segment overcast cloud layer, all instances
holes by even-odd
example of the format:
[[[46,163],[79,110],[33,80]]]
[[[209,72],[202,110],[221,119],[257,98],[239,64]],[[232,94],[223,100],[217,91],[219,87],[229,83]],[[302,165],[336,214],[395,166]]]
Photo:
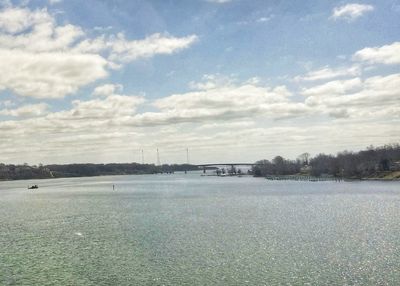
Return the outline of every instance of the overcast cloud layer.
[[[395,1],[325,5],[315,1],[318,10],[299,10],[266,4],[246,5],[237,1],[200,1],[192,6],[181,7],[192,17],[178,20],[170,8],[148,3],[102,5],[92,0],[97,13],[108,12],[100,25],[94,24],[93,13],[80,17],[71,12],[71,4],[62,1],[0,2],[0,162],[13,163],[128,162],[141,160],[140,150],[144,149],[146,162],[154,163],[156,147],[160,149],[162,163],[180,163],[186,160],[185,148],[189,148],[192,163],[220,161],[253,161],[279,154],[291,158],[306,151],[315,154],[321,152],[332,153],[345,149],[356,150],[371,145],[400,142],[400,7]],[[307,30],[303,36],[294,28],[286,34],[270,32],[286,25],[284,21],[310,26],[321,25],[329,34],[307,38],[320,30]],[[357,33],[369,30],[368,17],[378,22],[386,20],[391,25],[378,27],[367,36],[358,38]],[[142,15],[132,24],[124,13],[130,9],[138,9],[153,16]],[[318,48],[332,41],[338,45],[324,55]],[[309,49],[293,51],[292,47],[310,44]],[[287,39],[287,47],[274,43],[295,35],[293,39]],[[263,40],[263,33],[272,33]],[[242,43],[246,37],[251,44]],[[221,15],[232,15],[228,19]]]

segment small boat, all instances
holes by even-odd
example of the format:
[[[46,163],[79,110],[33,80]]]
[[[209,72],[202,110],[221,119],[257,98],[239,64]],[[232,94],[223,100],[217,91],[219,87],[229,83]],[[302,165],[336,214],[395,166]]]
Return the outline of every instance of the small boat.
[[[33,186],[28,186],[28,189],[38,189],[39,188],[38,185],[31,185]]]

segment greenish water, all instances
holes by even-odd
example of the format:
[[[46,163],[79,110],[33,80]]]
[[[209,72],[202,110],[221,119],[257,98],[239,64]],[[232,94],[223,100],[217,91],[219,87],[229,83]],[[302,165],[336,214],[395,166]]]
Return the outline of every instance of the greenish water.
[[[246,177],[201,177],[197,174],[177,174],[173,175],[129,176],[6,182],[0,182],[0,285],[400,285],[400,184],[395,182],[310,182],[270,181]],[[35,183],[41,187],[29,192],[26,185]]]

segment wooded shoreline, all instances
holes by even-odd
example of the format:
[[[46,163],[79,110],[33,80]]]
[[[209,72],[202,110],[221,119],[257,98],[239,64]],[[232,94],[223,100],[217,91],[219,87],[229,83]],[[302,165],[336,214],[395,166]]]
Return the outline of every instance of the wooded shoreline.
[[[272,160],[263,160],[257,161],[249,172],[252,176],[269,178],[301,180],[306,177],[315,178],[320,181],[324,179],[339,180],[378,180],[383,181],[400,180],[400,144],[390,144],[379,147],[375,147],[371,146],[364,150],[357,152],[344,151],[334,155],[319,154],[312,158],[307,152],[302,154],[295,160],[290,160],[286,159],[281,156],[277,156]],[[189,164],[166,164],[158,166],[154,164],[124,163],[94,164],[83,164],[48,165],[30,166],[28,164],[18,165],[9,164],[11,165],[0,164],[0,181],[14,180],[35,179],[65,178],[72,177],[87,177],[111,175],[131,175],[150,174],[169,173],[199,170],[198,166]],[[236,170],[228,170],[226,172],[236,174]]]
[[[186,164],[178,164],[157,166],[153,164],[123,163],[114,163],[110,164],[76,164],[54,165],[48,165],[30,166],[26,164],[22,165],[10,165],[0,164],[0,181],[16,180],[39,179],[63,178],[76,177],[87,177],[113,175],[136,175],[147,174],[170,173],[181,171],[187,171],[198,170],[197,166]]]
[[[256,162],[258,164],[253,167],[253,172],[255,176],[263,177],[272,176],[310,176],[318,178],[325,177],[330,177],[334,179],[363,180],[393,180],[400,179],[400,144],[389,144],[379,147],[375,147],[371,146],[364,150],[357,152],[342,151],[335,155],[318,154],[312,158],[307,152],[302,154],[295,160],[288,160],[280,156],[276,156],[272,161],[267,160],[263,160]]]

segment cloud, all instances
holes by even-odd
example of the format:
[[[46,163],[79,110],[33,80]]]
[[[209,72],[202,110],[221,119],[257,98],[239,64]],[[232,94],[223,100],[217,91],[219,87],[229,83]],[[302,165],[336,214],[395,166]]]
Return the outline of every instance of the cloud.
[[[235,23],[240,26],[245,26],[253,24],[264,24],[270,22],[273,18],[274,20],[275,16],[274,14],[271,14],[267,16],[255,17],[257,18],[253,17],[247,18],[246,20],[242,20]]]
[[[302,94],[306,96],[305,104],[316,109],[321,113],[326,113],[334,117],[347,117],[351,116],[360,119],[365,118],[370,120],[377,117],[390,118],[388,115],[392,116],[393,107],[399,111],[400,95],[400,74],[392,74],[385,76],[375,76],[364,79],[357,78],[339,81],[333,81],[306,89],[303,89]]]
[[[96,120],[105,120],[128,116],[132,116],[135,114],[137,107],[144,103],[145,101],[144,97],[131,95],[118,94],[117,92],[123,90],[123,86],[116,84],[107,84],[96,87],[93,92],[93,95],[103,97],[85,101],[81,100],[76,100],[72,101],[73,108],[71,110],[55,113],[50,116],[54,119],[65,120]]]
[[[354,79],[340,80],[332,81],[325,83],[321,85],[314,86],[310,88],[303,88],[302,95],[307,96],[331,96],[345,94],[354,90],[360,89],[362,85],[360,78],[352,78]]]
[[[47,22],[51,22],[52,20],[46,9],[36,10],[37,11],[32,11],[26,8],[16,8],[8,7],[1,11],[0,12],[0,30],[10,33],[17,33],[22,31],[36,24],[46,23]]]
[[[0,131],[3,137],[0,143],[3,161],[8,162],[60,163],[71,162],[117,162],[140,161],[139,154],[135,157],[135,150],[144,149],[146,162],[155,162],[155,148],[162,146],[160,150],[163,162],[184,162],[186,158],[184,149],[189,146],[192,162],[200,163],[210,160],[217,160],[226,161],[243,159],[243,152],[251,163],[262,157],[271,158],[278,153],[290,158],[295,158],[302,150],[307,151],[312,150],[313,154],[324,152],[330,153],[348,148],[352,149],[363,148],[371,143],[380,145],[389,142],[397,142],[399,138],[400,128],[398,124],[389,121],[381,122],[351,121],[346,123],[345,128],[342,121],[318,121],[311,125],[307,122],[296,121],[288,125],[276,126],[267,121],[257,121],[242,125],[239,121],[231,120],[232,126],[223,121],[212,122],[218,129],[218,123],[222,124],[220,131],[214,128],[202,129],[203,124],[175,125],[155,129],[151,127],[146,129],[123,125],[108,125],[102,120],[101,124],[87,123],[91,119],[63,122],[53,119],[42,120],[37,118],[18,121],[6,121],[0,122]],[[32,136],[40,134],[41,140],[32,140]]]
[[[266,17],[261,17],[256,20],[256,22],[260,23],[264,23],[268,22],[274,18],[276,16],[272,14]]]
[[[159,33],[151,35],[141,40],[128,41],[123,33],[118,33],[116,36],[114,35],[107,36],[103,35],[94,39],[86,39],[78,43],[73,49],[74,52],[89,53],[104,53],[105,55],[112,65],[117,65],[120,63],[128,63],[139,59],[152,57],[156,55],[169,55],[188,48],[193,44],[198,41],[198,37],[195,35],[188,35],[190,36],[180,38],[171,36],[167,34],[163,35]]]
[[[136,110],[136,108],[144,102],[144,98],[136,96],[115,95],[111,95],[103,99],[96,99],[87,101],[75,100],[72,102],[73,106],[72,110],[71,110],[66,113],[61,113],[61,119],[64,115],[68,115],[63,119],[85,119],[83,120],[91,119],[108,120],[106,119],[115,118],[121,116],[130,116],[134,114]]]
[[[194,90],[205,90],[214,89],[218,87],[219,86],[230,86],[234,84],[235,79],[231,78],[233,77],[226,76],[219,74],[206,74],[202,76],[202,80],[197,82],[198,81],[193,81],[189,83],[189,87]]]
[[[295,77],[295,81],[315,81],[332,79],[341,77],[356,76],[360,74],[361,72],[360,67],[356,66],[353,66],[345,68],[339,68],[333,69],[328,66],[326,66],[320,69],[311,71],[304,75]]]
[[[6,109],[0,110],[0,115],[6,115],[16,117],[26,117],[24,118],[31,117],[36,117],[45,115],[48,111],[48,105],[44,103],[39,103],[41,104],[35,104],[22,106],[14,109]]]
[[[198,39],[197,35],[192,35],[185,37],[178,38],[156,33],[142,40],[132,41],[127,41],[124,35],[120,34],[114,39],[110,43],[112,50],[111,54],[109,58],[114,61],[128,62],[133,61],[139,58],[148,58],[158,54],[172,54],[187,48],[197,41]]]
[[[83,133],[87,132],[90,134],[114,128],[120,130],[124,128],[148,128],[153,126],[188,123],[201,123],[227,120],[234,121],[247,118],[263,118],[278,119],[296,116],[303,116],[309,111],[304,104],[291,102],[290,98],[292,94],[283,86],[272,87],[261,86],[251,80],[243,83],[216,84],[213,88],[205,88],[186,93],[173,95],[150,102],[156,110],[152,112],[137,113],[137,108],[146,102],[142,96],[133,96],[118,94],[124,88],[119,85],[107,84],[96,87],[93,94],[102,97],[89,100],[73,100],[71,109],[52,113],[35,121],[34,124],[39,132],[72,132]],[[214,77],[209,75],[204,77],[210,79]],[[208,86],[205,82],[203,86]]]
[[[27,8],[13,7],[6,7],[0,11],[0,91],[7,89],[18,95],[39,98],[61,98],[67,95],[76,93],[79,89],[100,79],[107,77],[110,69],[119,68],[123,64],[143,58],[149,58],[159,54],[172,54],[187,48],[197,41],[197,36],[193,35],[179,38],[168,35],[154,34],[140,40],[129,40],[121,33],[116,35],[106,34],[91,39],[81,27],[69,24],[63,25],[58,25],[56,19],[45,9],[31,10]]]
[[[342,6],[336,7],[334,8],[332,13],[331,18],[335,20],[342,19],[349,21],[352,21],[362,16],[368,12],[374,11],[374,7],[371,5],[361,4],[355,3],[351,3]]]
[[[114,94],[118,91],[122,91],[123,90],[123,86],[119,84],[105,84],[95,88],[94,92],[93,90],[93,95],[98,96],[109,96]]]
[[[368,47],[358,51],[353,55],[353,60],[364,62],[370,64],[388,64],[386,65],[395,64],[400,64],[400,42],[395,42],[391,44],[378,47]]]
[[[38,98],[61,98],[66,95],[75,93],[81,87],[107,76],[106,66],[107,64],[106,60],[100,56],[92,54],[44,53],[32,53],[15,50],[0,50],[0,60],[2,64],[0,66],[0,89],[8,89],[21,96],[26,96]]]
[[[300,103],[291,102],[290,98],[293,94],[284,86],[270,87],[258,85],[255,81],[250,81],[242,83],[238,83],[218,76],[207,75],[204,77],[207,81],[196,84],[192,82],[191,86],[199,88],[197,90],[181,94],[175,94],[157,100],[153,102],[154,106],[159,109],[159,112],[150,112],[138,115],[133,119],[143,124],[155,125],[161,124],[218,120],[222,120],[244,118],[253,118],[259,116],[268,118],[277,119],[303,115],[307,113],[307,108],[304,104]]]
[[[269,120],[286,119],[296,117],[311,117],[315,118],[321,115],[328,115],[335,118],[361,118],[366,115],[381,117],[386,115],[382,110],[391,105],[395,107],[399,100],[398,86],[400,83],[400,75],[395,74],[383,77],[371,77],[364,80],[357,78],[345,80],[336,80],[302,89],[301,94],[306,97],[303,102],[294,99],[294,95],[284,86],[271,87],[260,85],[259,81],[252,80],[241,82],[231,78],[218,75],[205,75],[202,82],[191,84],[198,89],[185,93],[175,94],[149,102],[156,109],[151,112],[137,113],[138,107],[145,103],[145,99],[140,96],[132,96],[120,94],[124,88],[120,85],[114,84],[107,84],[95,87],[93,95],[102,97],[91,100],[76,100],[72,102],[73,107],[69,110],[48,114],[42,121],[46,131],[49,127],[47,122],[51,122],[53,132],[65,130],[74,130],[74,132],[103,132],[102,130],[130,128],[149,128],[162,125],[199,124],[243,120]],[[392,109],[390,114],[394,114],[396,109]]]
[[[16,35],[8,33],[0,33],[0,49],[17,50],[34,53],[49,52],[73,52],[72,48],[75,44],[78,41],[85,35],[81,28],[71,25],[59,26],[55,26],[53,21],[42,23],[35,23],[31,26],[27,26],[28,30],[22,33]]]
[[[289,157],[298,155],[300,149],[318,152],[355,148],[361,144],[360,148],[372,144],[382,144],[398,140],[400,130],[396,121],[400,119],[399,95],[400,73],[391,75],[371,77],[364,80],[357,78],[346,80],[337,80],[313,86],[303,91],[307,95],[303,102],[299,102],[294,94],[283,86],[272,87],[261,85],[259,81],[240,81],[220,75],[206,75],[199,84],[192,84],[198,88],[186,93],[174,94],[149,103],[154,106],[155,111],[140,113],[137,108],[146,102],[143,97],[117,94],[122,92],[123,87],[119,85],[107,84],[99,86],[93,90],[100,97],[90,100],[75,100],[69,110],[55,112],[33,118],[0,122],[0,131],[4,139],[0,143],[4,160],[11,161],[23,160],[29,162],[30,158],[34,158],[35,162],[99,162],[136,160],[127,156],[136,148],[148,150],[163,146],[162,151],[163,160],[170,162],[178,162],[181,150],[190,145],[194,162],[210,159],[209,149],[214,150],[213,158],[219,157],[233,159],[245,150],[251,161],[259,159],[260,153],[270,149],[271,156],[280,152]],[[36,134],[40,134],[46,145],[34,142],[30,139]],[[282,118],[296,117],[295,120],[273,121]],[[233,152],[228,154],[225,150],[228,144]],[[313,116],[305,121],[304,116]],[[334,119],[326,121],[326,116]],[[288,142],[283,148],[282,142]]]

